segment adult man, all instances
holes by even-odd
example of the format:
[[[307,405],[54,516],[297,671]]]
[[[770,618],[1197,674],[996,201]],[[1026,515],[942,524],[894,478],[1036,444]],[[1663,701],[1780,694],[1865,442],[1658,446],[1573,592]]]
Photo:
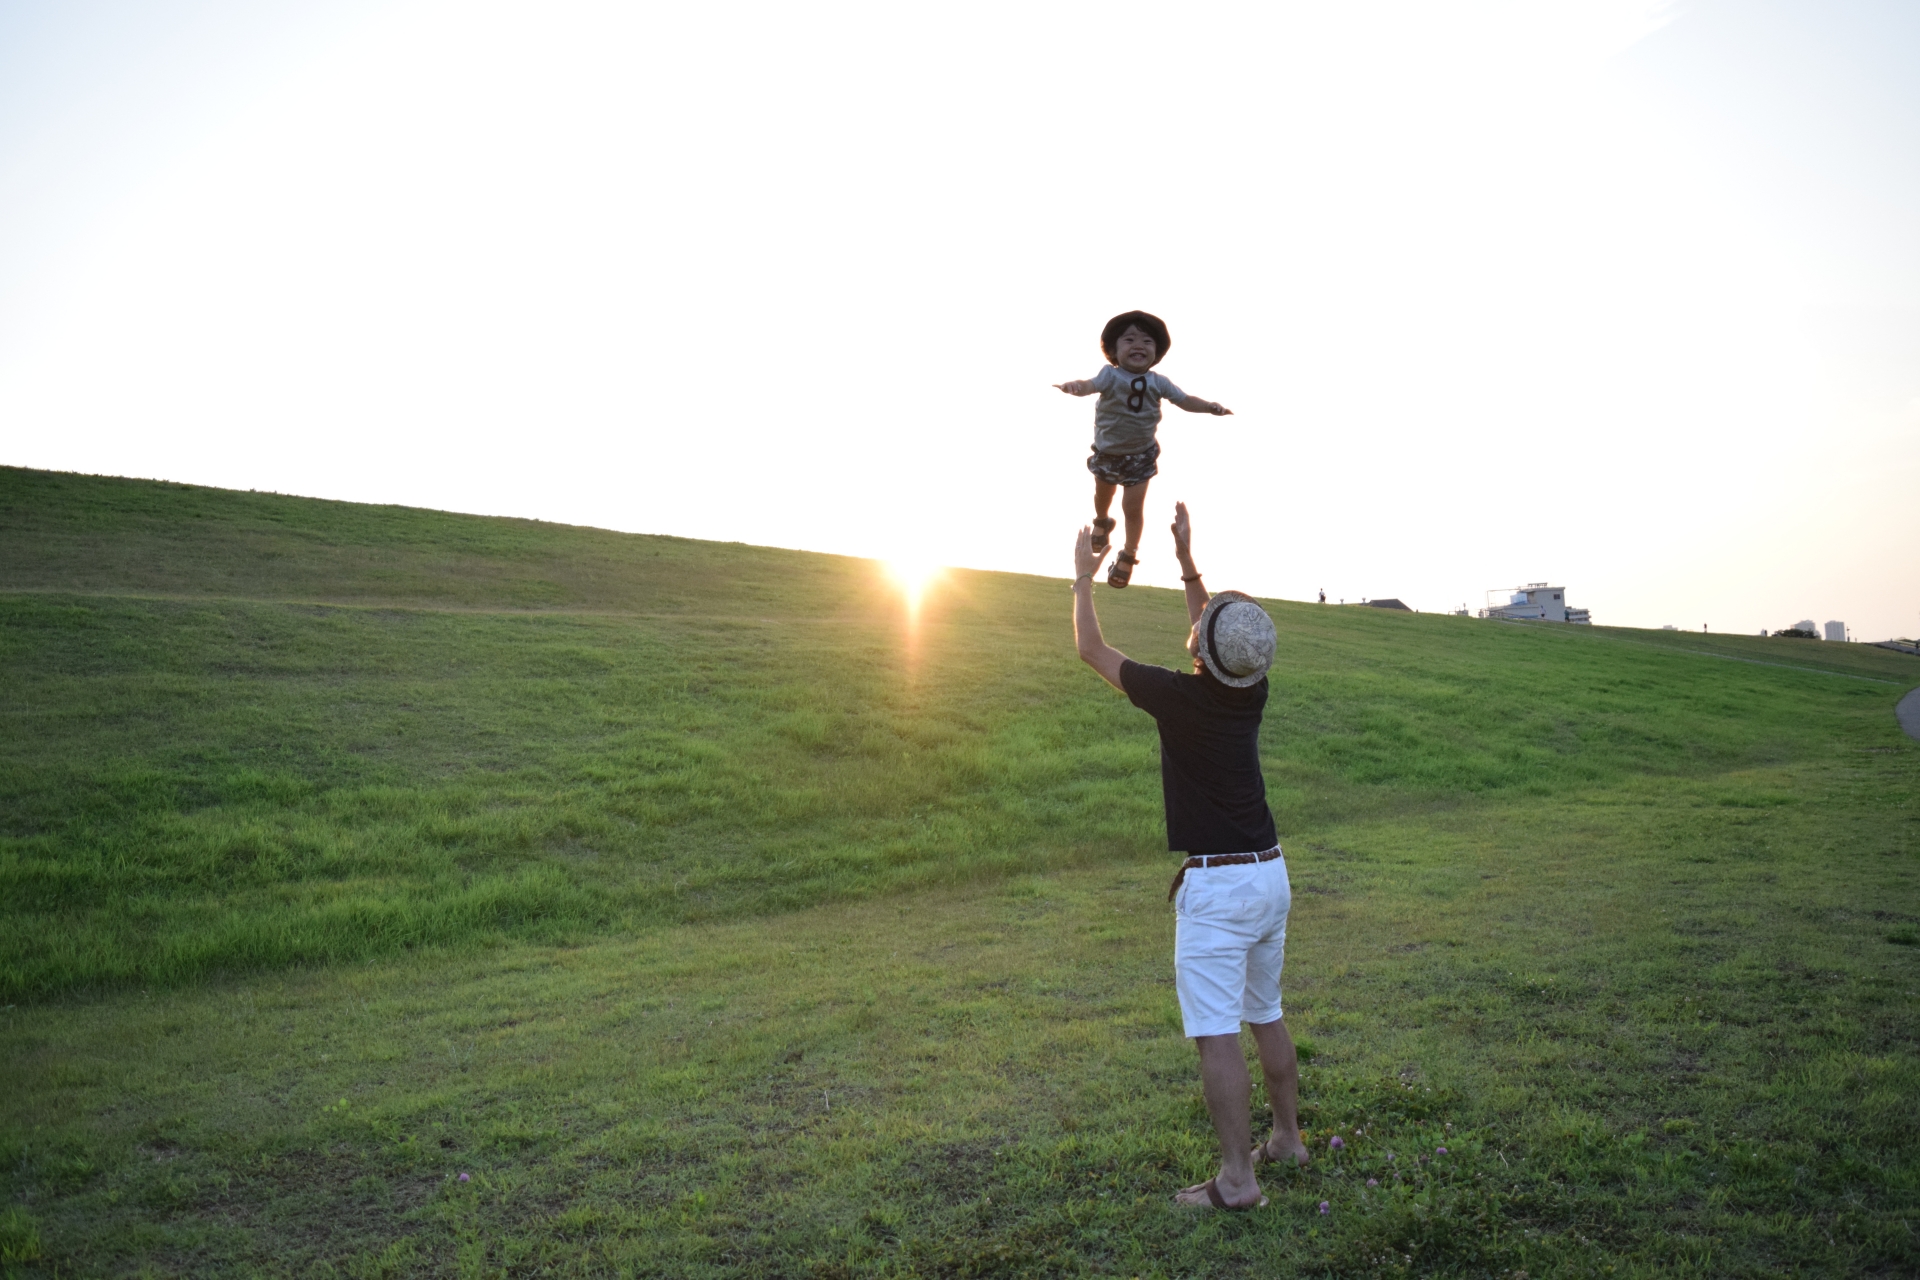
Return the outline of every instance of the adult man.
[[[1172,530],[1192,627],[1186,647],[1194,660],[1192,675],[1134,662],[1104,642],[1092,598],[1092,579],[1106,552],[1093,550],[1091,528],[1081,528],[1076,545],[1075,636],[1080,657],[1158,723],[1168,847],[1187,854],[1170,893],[1176,909],[1175,973],[1184,1029],[1198,1049],[1205,1100],[1223,1152],[1217,1176],[1174,1196],[1179,1203],[1240,1211],[1266,1204],[1255,1175],[1255,1164],[1273,1161],[1304,1165],[1309,1159],[1297,1127],[1297,1056],[1282,1019],[1279,984],[1291,890],[1264,790],[1257,738],[1276,641],[1272,621],[1254,600],[1236,591],[1210,597],[1191,558],[1189,512],[1179,502]],[[1251,1087],[1238,1033],[1243,1018],[1254,1036],[1273,1112],[1272,1135],[1250,1151],[1247,1139]]]

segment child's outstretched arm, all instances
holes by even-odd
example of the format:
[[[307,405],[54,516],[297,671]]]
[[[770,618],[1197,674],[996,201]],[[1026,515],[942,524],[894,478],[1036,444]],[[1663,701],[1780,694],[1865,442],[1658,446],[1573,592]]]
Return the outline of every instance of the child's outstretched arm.
[[[1074,396],[1086,396],[1095,392],[1095,388],[1091,380],[1073,380],[1052,385],[1067,394]]]
[[[1194,396],[1189,395],[1173,403],[1186,412],[1211,414],[1217,416],[1231,416],[1232,411],[1219,403]]]

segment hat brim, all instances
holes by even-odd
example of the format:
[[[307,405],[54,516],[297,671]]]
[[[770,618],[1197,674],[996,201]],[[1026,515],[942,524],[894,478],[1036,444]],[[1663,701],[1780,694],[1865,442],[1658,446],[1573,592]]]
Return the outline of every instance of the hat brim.
[[[1217,662],[1209,642],[1212,622],[1222,608],[1231,603],[1248,603],[1259,607],[1258,602],[1245,593],[1226,589],[1212,595],[1196,625],[1198,641],[1196,647],[1202,662],[1209,674],[1222,683],[1230,687],[1241,688],[1250,687],[1265,678],[1271,665],[1249,676],[1238,676],[1228,671]]]

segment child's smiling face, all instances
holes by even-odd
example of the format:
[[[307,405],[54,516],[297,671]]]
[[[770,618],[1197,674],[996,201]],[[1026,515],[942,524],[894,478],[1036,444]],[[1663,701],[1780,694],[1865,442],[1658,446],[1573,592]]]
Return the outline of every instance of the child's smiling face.
[[[1157,346],[1154,339],[1136,326],[1131,325],[1119,335],[1115,343],[1115,353],[1119,367],[1133,374],[1144,373],[1153,365],[1158,355]]]

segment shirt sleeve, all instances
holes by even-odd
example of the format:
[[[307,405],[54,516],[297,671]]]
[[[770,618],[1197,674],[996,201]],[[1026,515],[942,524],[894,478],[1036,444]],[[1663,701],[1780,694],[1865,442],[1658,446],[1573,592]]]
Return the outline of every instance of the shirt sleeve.
[[[1162,399],[1174,401],[1176,404],[1186,398],[1186,393],[1164,376],[1156,373],[1154,376],[1159,384],[1159,392]]]
[[[1104,393],[1113,389],[1114,380],[1118,373],[1116,367],[1109,364],[1102,367],[1089,381],[1095,392]]]
[[[1158,719],[1173,710],[1177,699],[1175,691],[1176,673],[1166,668],[1142,663],[1129,659],[1122,663],[1119,673],[1121,684],[1132,704]]]

